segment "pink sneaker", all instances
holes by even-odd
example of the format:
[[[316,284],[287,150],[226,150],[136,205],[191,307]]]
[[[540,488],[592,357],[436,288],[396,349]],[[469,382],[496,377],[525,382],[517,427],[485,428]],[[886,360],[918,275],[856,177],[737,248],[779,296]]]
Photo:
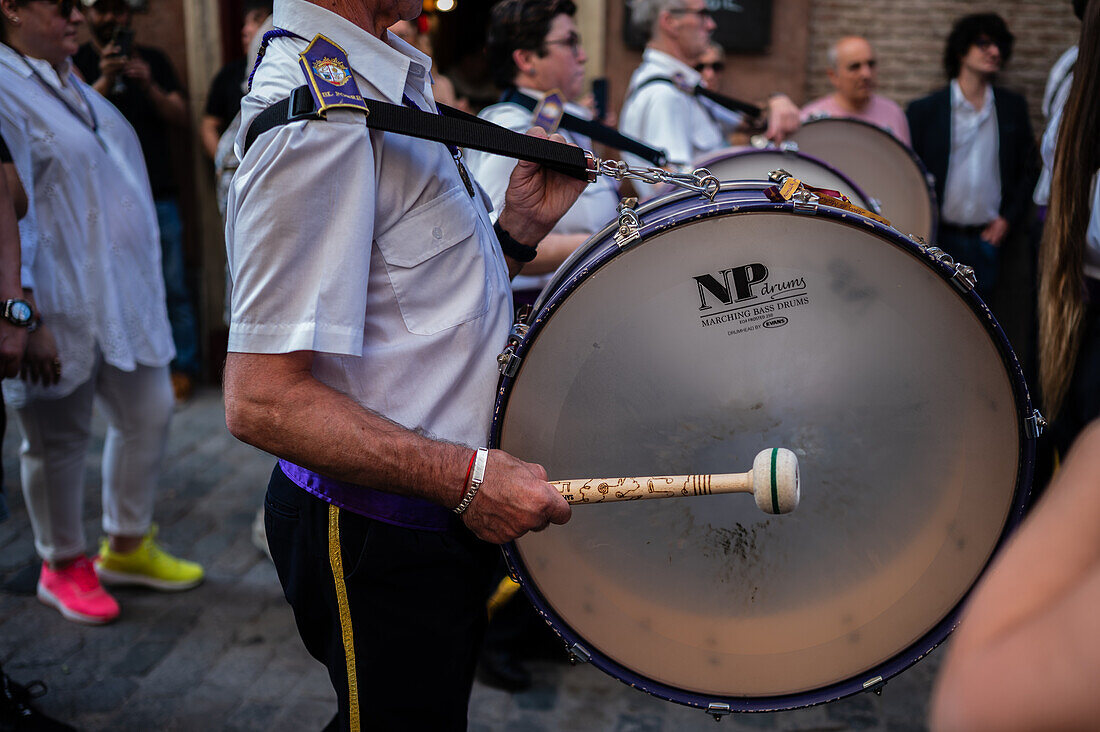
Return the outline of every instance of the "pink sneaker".
[[[47,563],[43,563],[37,589],[37,595],[40,601],[58,609],[64,617],[72,621],[95,625],[107,623],[118,617],[120,611],[117,603],[102,587],[95,573],[92,562],[84,555],[65,567],[55,570],[51,569]]]

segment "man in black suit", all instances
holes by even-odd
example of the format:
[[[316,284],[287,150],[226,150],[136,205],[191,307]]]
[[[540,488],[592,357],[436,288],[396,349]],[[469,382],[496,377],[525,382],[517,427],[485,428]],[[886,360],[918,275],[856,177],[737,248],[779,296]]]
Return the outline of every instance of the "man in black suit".
[[[1012,54],[1013,36],[1000,16],[991,13],[966,16],[956,23],[945,46],[944,63],[950,85],[910,104],[906,112],[912,135],[912,146],[934,176],[941,218],[938,245],[957,260],[973,266],[978,277],[978,292],[987,300],[997,278],[1001,247],[1012,230],[1022,227],[1037,176],[1038,158],[1025,99],[1020,95],[991,83]]]

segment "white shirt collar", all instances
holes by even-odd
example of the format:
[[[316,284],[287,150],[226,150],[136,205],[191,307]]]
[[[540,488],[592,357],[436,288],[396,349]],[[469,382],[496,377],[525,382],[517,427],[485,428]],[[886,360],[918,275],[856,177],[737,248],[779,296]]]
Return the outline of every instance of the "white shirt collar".
[[[953,110],[963,110],[983,116],[993,111],[994,97],[992,86],[987,83],[985,87],[983,105],[981,109],[975,109],[965,97],[957,80],[953,78],[950,83],[951,105]]]
[[[401,105],[406,83],[422,93],[430,82],[431,59],[419,51],[387,31],[386,42],[381,40],[339,15],[304,0],[285,0],[276,4],[274,11],[274,27],[288,30],[310,41],[318,33],[322,33],[345,51],[351,67],[389,101]],[[367,69],[357,66],[364,58],[370,61],[369,75]]]
[[[665,52],[652,48],[647,47],[643,53],[643,63],[651,64],[666,72],[672,77],[680,74],[691,87],[701,82],[701,75],[693,68]]]
[[[67,82],[72,69],[71,59],[66,58],[62,65],[62,69],[60,73],[48,62],[43,59],[23,56],[8,45],[0,43],[0,62],[22,77],[29,78],[37,71],[48,83],[59,89],[70,86]]]

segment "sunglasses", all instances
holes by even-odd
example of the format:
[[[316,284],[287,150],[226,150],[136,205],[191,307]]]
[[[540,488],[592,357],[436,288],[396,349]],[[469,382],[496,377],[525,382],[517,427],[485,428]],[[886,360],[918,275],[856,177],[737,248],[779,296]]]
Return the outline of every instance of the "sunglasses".
[[[983,51],[987,50],[992,47],[997,45],[996,42],[991,39],[987,38],[979,38],[978,40],[974,41],[973,45]]]
[[[720,73],[724,71],[725,66],[724,62],[719,61],[717,62],[699,63],[693,67],[697,72],[701,73],[706,69],[710,69],[716,73]]]
[[[49,3],[56,6],[61,17],[67,18],[71,15],[73,10],[77,5],[77,0],[38,0],[36,1]]]
[[[705,7],[700,9],[673,8],[667,11],[672,14],[689,15],[694,15],[698,16],[700,20],[713,19],[715,14],[708,8]]]
[[[545,40],[544,45],[561,45],[569,49],[576,56],[581,46],[581,38],[579,34],[575,32],[571,32],[566,38],[561,39]]]

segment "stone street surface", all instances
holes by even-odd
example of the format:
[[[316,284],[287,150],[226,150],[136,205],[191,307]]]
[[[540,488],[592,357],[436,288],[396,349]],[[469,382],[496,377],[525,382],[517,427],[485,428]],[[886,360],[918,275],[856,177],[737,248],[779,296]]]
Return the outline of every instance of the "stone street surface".
[[[253,546],[250,536],[252,520],[261,502],[274,459],[233,439],[226,430],[220,390],[206,389],[176,411],[156,513],[162,543],[172,551],[205,565],[207,581],[194,591],[175,594],[126,589],[114,592],[122,607],[121,619],[105,627],[88,627],[65,621],[56,611],[19,592],[35,560],[32,537],[19,487],[18,430],[11,416],[2,454],[12,518],[0,525],[0,658],[5,672],[21,683],[42,678],[50,689],[37,703],[40,709],[83,730],[309,730],[322,728],[334,712],[335,698],[323,668],[305,653],[270,561]],[[693,730],[924,730],[930,689],[943,648],[888,683],[881,696],[865,693],[835,703],[783,713],[727,716],[719,725],[702,711],[666,702],[630,688],[593,667],[546,661],[531,663],[536,682],[530,691],[512,694],[476,684],[470,704],[471,731],[603,730],[642,732]],[[105,426],[97,416],[93,454],[88,463],[85,521],[91,554],[100,536],[99,460]],[[409,710],[410,728],[417,727],[416,710]],[[424,689],[424,705],[431,704],[431,689]]]

